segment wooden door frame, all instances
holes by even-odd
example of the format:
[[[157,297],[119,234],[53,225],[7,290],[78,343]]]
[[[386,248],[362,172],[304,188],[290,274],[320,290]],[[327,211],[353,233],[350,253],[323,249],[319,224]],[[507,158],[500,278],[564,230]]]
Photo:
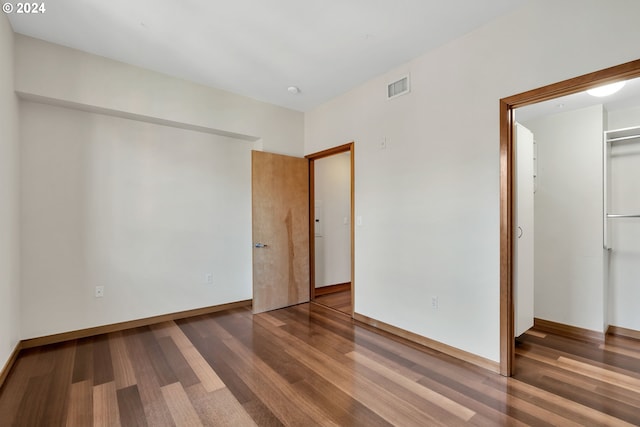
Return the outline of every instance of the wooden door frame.
[[[568,95],[574,94],[595,87],[628,79],[640,77],[640,59],[546,86],[508,97],[500,100],[500,247],[500,373],[505,376],[513,375],[515,352],[513,282],[513,260],[514,238],[513,227],[514,197],[514,152],[513,141],[514,109]]]
[[[351,273],[351,307],[352,305],[351,318],[353,315],[355,306],[354,301],[354,290],[355,284],[354,265],[355,259],[354,255],[355,229],[355,200],[354,167],[355,163],[354,142],[352,142],[339,146],[331,148],[305,156],[309,161],[309,246],[310,299],[312,302],[315,298],[315,214],[315,186],[314,163],[317,160],[338,154],[350,152],[350,217]]]

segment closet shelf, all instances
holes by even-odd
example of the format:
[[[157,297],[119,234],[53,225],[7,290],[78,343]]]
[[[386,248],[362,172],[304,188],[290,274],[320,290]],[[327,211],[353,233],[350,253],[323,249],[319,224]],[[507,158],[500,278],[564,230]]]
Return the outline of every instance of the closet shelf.
[[[640,139],[640,135],[635,135],[631,136],[625,136],[621,137],[613,138],[608,139],[607,142],[611,143],[614,142],[630,140],[635,139]]]
[[[604,131],[605,137],[605,141],[608,143],[631,140],[636,139],[640,139],[640,127],[630,127],[632,128],[627,128],[608,131]]]
[[[609,185],[609,172],[611,156],[611,151],[616,142],[621,142],[626,145],[626,141],[634,144],[640,141],[640,126],[632,127],[604,131],[602,144],[603,154],[603,212],[607,213],[609,209],[608,202],[608,194],[610,190]],[[625,218],[640,218],[640,214],[607,214],[603,215],[603,247],[607,249],[611,249],[609,240],[608,219]]]

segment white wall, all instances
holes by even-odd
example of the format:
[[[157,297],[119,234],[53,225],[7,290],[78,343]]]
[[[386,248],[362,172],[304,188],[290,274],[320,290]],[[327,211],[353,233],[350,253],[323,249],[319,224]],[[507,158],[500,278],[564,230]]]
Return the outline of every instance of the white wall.
[[[640,317],[638,313],[638,301],[640,301],[640,225],[640,219],[633,218],[629,219],[609,219],[609,231],[611,251],[609,286],[609,321],[611,325],[640,331]],[[611,173],[609,190],[610,200],[610,213],[640,213],[640,139],[629,143],[617,143],[612,146],[609,168]],[[640,126],[640,107],[608,112],[609,130]]]
[[[217,132],[224,135],[232,134],[258,141],[257,147],[270,152],[299,156],[303,155],[303,117],[302,113],[186,81],[94,55],[21,35],[16,35],[16,91],[21,95],[58,103],[72,104],[84,109],[91,109],[143,120],[169,122],[176,126],[183,126]]]
[[[315,234],[315,286],[319,287],[351,282],[351,237],[350,233],[351,211],[351,154],[347,152],[324,158],[314,161],[314,188],[316,203],[316,209],[320,209],[321,216],[320,233]]]
[[[640,126],[640,107],[634,107],[619,110],[609,111],[607,113],[608,121],[607,130],[611,130],[627,128]]]
[[[250,142],[43,104],[22,101],[20,105],[22,244],[22,339],[252,298],[251,239]],[[94,298],[96,285],[105,286],[104,298]],[[214,284],[207,284],[205,279],[208,272],[213,273]]]
[[[372,80],[328,102],[305,115],[305,152],[310,153],[353,140],[355,144],[356,216],[363,216],[363,225],[356,228],[355,257],[355,312],[365,315],[495,361],[499,361],[499,99],[535,88],[638,58],[637,41],[640,37],[640,27],[634,22],[640,11],[640,2],[629,0],[599,1],[595,0],[531,1],[520,10]],[[411,72],[412,93],[389,101],[385,99],[386,83]],[[431,296],[439,296],[439,310],[430,308]],[[384,136],[389,138],[388,149],[380,150],[380,142]]]
[[[533,132],[537,147],[537,190],[535,194],[535,286],[534,313],[537,318],[601,332],[606,324],[604,293],[604,265],[602,213],[602,140],[604,111],[602,104],[577,110],[556,114],[525,122],[525,126]]]
[[[5,15],[0,13],[0,370],[4,365],[20,339],[19,310],[19,233],[18,154],[18,102],[13,90],[14,72],[14,54],[12,29]]]
[[[297,156],[303,155],[303,114],[226,92],[28,37],[15,35],[15,89],[24,100],[21,105],[23,244],[22,275],[22,338],[27,338],[251,298],[251,269],[250,148]],[[104,299],[93,297],[96,285],[106,286]],[[213,273],[215,285],[205,285],[205,273]]]

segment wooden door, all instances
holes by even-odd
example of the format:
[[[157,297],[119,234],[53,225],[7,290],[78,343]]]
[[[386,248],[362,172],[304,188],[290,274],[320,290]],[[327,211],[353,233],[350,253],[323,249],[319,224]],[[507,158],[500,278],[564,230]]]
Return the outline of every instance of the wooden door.
[[[258,313],[309,301],[309,168],[307,159],[274,154],[257,151],[252,151],[252,187],[253,261],[253,312]]]
[[[514,143],[516,159],[515,165],[516,199],[514,216],[516,228],[514,233],[516,240],[514,248],[514,281],[515,337],[519,336],[533,326],[534,320],[534,151],[533,147],[534,141],[534,136],[528,129],[516,122]]]

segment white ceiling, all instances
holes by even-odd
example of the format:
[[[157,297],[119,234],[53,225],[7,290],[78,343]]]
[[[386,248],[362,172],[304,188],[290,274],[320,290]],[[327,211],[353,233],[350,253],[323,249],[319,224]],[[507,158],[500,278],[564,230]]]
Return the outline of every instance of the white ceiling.
[[[463,35],[524,4],[525,0],[225,0],[55,0],[45,2],[46,12],[40,15],[8,14],[11,25],[16,32],[261,100],[305,112],[340,94],[425,52]],[[292,96],[286,89],[292,85],[298,86],[302,92]]]
[[[598,98],[582,92],[562,97],[516,109],[515,115],[518,122],[525,123],[530,120],[545,116],[601,104],[609,111],[632,108],[640,106],[640,78],[628,80],[623,88],[618,92],[610,96]]]

